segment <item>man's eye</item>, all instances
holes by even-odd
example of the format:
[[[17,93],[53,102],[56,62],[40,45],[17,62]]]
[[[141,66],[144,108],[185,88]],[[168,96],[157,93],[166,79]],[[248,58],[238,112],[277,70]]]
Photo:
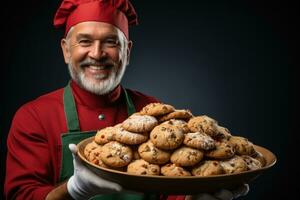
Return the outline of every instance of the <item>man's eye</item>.
[[[109,39],[105,41],[105,44],[109,46],[114,47],[118,45],[119,43],[117,40]]]
[[[81,45],[89,45],[93,42],[92,41],[84,39],[85,40],[80,40],[79,43]]]

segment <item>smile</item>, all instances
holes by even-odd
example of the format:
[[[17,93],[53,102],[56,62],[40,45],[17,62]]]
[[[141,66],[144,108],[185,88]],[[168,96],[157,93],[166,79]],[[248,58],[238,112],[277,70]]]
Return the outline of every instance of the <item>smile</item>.
[[[93,65],[89,66],[90,69],[95,70],[103,70],[107,68],[107,66],[94,66]]]
[[[88,65],[90,66],[86,66],[84,71],[87,76],[90,76],[94,78],[101,79],[108,77],[111,72],[111,68],[112,69],[110,66],[104,65],[99,66],[97,65]]]

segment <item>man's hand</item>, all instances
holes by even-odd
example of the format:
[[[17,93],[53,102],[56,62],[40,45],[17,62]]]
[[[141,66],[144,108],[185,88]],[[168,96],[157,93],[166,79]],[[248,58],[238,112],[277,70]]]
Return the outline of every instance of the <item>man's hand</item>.
[[[189,200],[232,200],[242,196],[246,196],[249,191],[249,185],[247,184],[245,184],[233,190],[228,190],[224,189],[220,190],[214,194],[213,195],[206,193],[201,194],[197,195],[189,196],[190,197],[186,199]]]
[[[74,199],[79,200],[84,199],[88,199],[98,194],[105,194],[118,192],[122,190],[122,188],[119,184],[103,179],[98,176],[84,165],[78,157],[77,152],[77,147],[75,144],[71,144],[70,143],[69,148],[71,151],[73,156],[74,172],[73,176],[71,176],[67,183],[67,189],[69,193]]]

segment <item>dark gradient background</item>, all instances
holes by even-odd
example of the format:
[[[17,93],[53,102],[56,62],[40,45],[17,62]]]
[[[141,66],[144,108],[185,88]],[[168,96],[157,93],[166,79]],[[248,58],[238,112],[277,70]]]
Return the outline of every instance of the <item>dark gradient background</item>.
[[[123,81],[125,87],[135,89],[156,97],[179,108],[188,108],[196,115],[206,114],[218,120],[219,124],[229,128],[234,135],[239,135],[249,138],[253,143],[266,147],[276,154],[278,161],[276,165],[250,184],[250,193],[243,199],[289,199],[295,191],[291,181],[295,176],[296,167],[290,162],[295,160],[294,154],[298,141],[292,125],[297,123],[291,116],[297,102],[294,95],[297,91],[295,70],[296,66],[295,46],[296,32],[295,6],[288,1],[215,1],[164,1],[154,0],[150,1],[134,0],[133,3],[139,15],[140,25],[131,29],[130,36],[134,43],[130,63]],[[2,24],[2,52],[1,105],[1,187],[5,174],[6,140],[12,117],[20,105],[43,94],[64,86],[69,78],[66,65],[64,64],[59,42],[63,32],[52,27],[53,15],[59,4],[58,0],[44,1],[28,0],[25,2],[9,2],[1,14]]]

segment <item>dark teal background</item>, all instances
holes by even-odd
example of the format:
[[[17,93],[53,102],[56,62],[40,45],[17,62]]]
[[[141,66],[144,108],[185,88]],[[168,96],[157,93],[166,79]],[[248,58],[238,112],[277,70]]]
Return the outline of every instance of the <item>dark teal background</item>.
[[[298,174],[294,163],[297,158],[298,133],[294,129],[298,123],[296,118],[291,118],[296,112],[297,102],[295,94],[300,90],[297,86],[296,61],[296,12],[293,4],[289,1],[216,1],[164,1],[154,0],[150,1],[134,0],[133,3],[139,16],[140,25],[131,29],[130,36],[134,43],[130,63],[123,81],[125,87],[135,89],[156,97],[179,108],[190,108],[195,115],[205,114],[217,119],[220,124],[230,129],[233,134],[246,137],[256,144],[266,147],[276,154],[278,161],[274,167],[250,184],[250,193],[243,199],[290,199],[296,188],[291,182]],[[1,14],[2,23],[1,84],[1,165],[1,186],[5,175],[6,138],[13,115],[22,104],[43,94],[64,86],[69,78],[63,59],[59,44],[63,32],[52,27],[54,13],[59,4],[58,0],[44,1],[28,0],[24,2],[9,2]]]

